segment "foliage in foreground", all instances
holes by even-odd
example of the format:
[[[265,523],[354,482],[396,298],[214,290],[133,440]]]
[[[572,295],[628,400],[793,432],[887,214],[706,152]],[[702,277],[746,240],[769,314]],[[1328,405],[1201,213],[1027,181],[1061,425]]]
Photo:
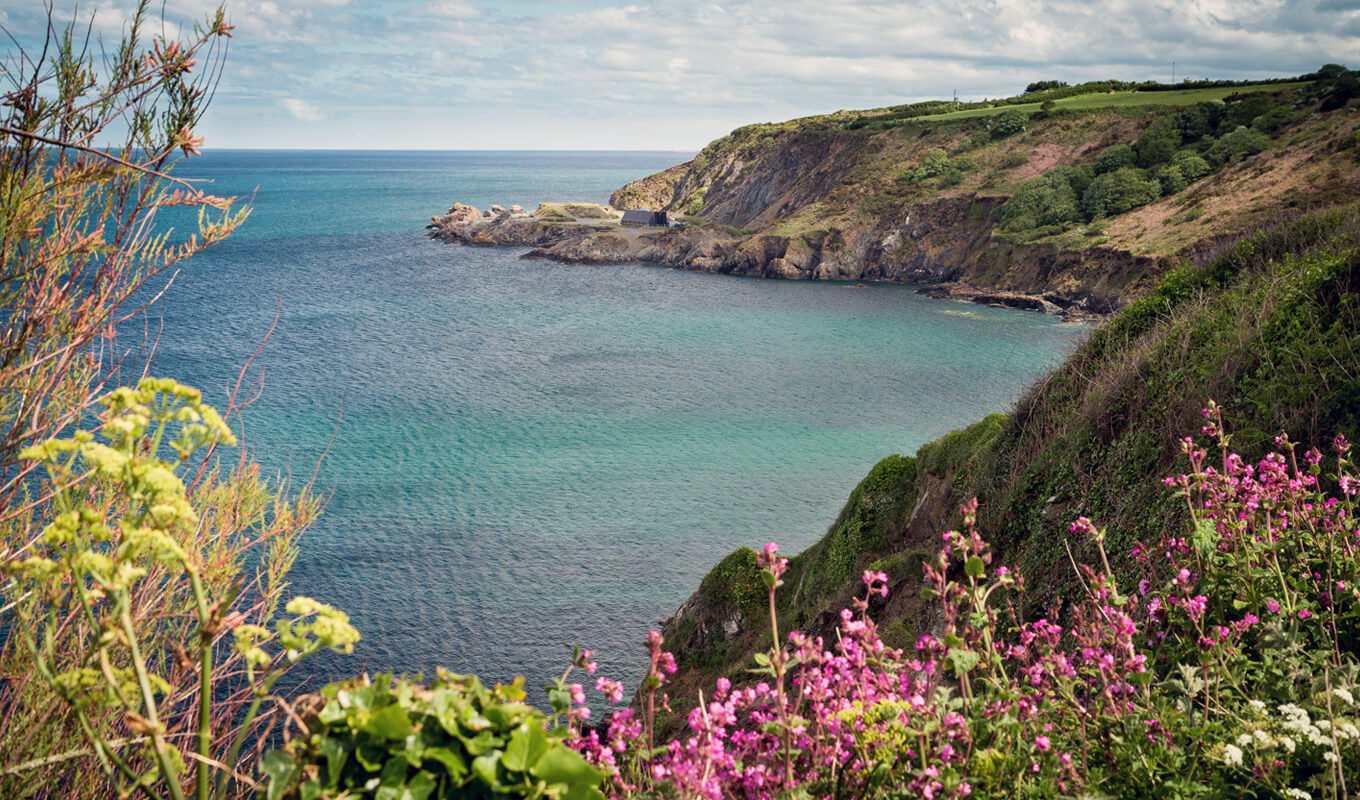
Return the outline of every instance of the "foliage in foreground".
[[[6,565],[4,620],[13,654],[5,659],[4,699],[13,713],[3,736],[13,752],[38,749],[38,757],[4,766],[0,779],[6,797],[41,793],[67,794],[78,777],[82,796],[143,794],[146,798],[227,797],[253,785],[247,770],[234,770],[248,742],[257,748],[273,720],[259,714],[282,670],[325,647],[348,653],[358,637],[345,615],[306,597],[293,597],[273,632],[263,626],[275,616],[300,527],[316,515],[316,502],[305,495],[293,502],[244,476],[208,474],[191,492],[183,478],[201,464],[195,455],[236,441],[216,411],[195,390],[164,379],[144,379],[137,388],[121,387],[100,400],[98,436],[85,430],[24,449],[20,456],[44,468],[43,495],[50,495],[53,514],[35,541]]]
[[[976,500],[962,508],[965,530],[945,533],[941,552],[925,569],[925,593],[937,603],[940,627],[908,652],[885,645],[869,612],[889,592],[883,572],[864,572],[865,596],[843,612],[835,644],[794,632],[780,639],[774,599],[788,565],[771,542],[759,556],[777,647],[756,657],[756,679],[742,687],[722,678],[688,715],[688,735],[658,747],[651,732],[659,692],[675,663],[655,632],[648,640],[652,660],[640,694],[641,712],[617,705],[624,695],[619,683],[597,676],[595,687],[614,707],[600,726],[589,728],[584,686],[559,680],[550,690],[556,714],[549,719],[524,707],[518,685],[489,692],[474,680],[445,674],[430,688],[403,681],[331,686],[309,734],[270,756],[270,795],[391,797],[594,796],[601,776],[610,797],[746,798],[815,797],[1345,797],[1360,779],[1360,587],[1360,531],[1354,516],[1360,484],[1345,438],[1337,436],[1331,461],[1315,449],[1299,454],[1285,436],[1276,440],[1281,449],[1252,466],[1232,452],[1212,403],[1203,430],[1217,445],[1213,459],[1188,436],[1183,443],[1191,471],[1165,481],[1190,510],[1191,525],[1136,546],[1137,586],[1120,586],[1104,557],[1105,533],[1081,517],[1069,528],[1072,540],[1093,540],[1100,564],[1076,566],[1085,595],[1067,608],[1026,609],[1023,577],[998,563],[974,528]],[[563,739],[599,771],[559,756],[563,770],[542,774],[548,744]],[[594,671],[587,652],[574,665]]]
[[[1142,576],[1135,587],[1120,587],[1107,563],[1079,568],[1086,596],[1066,609],[1025,610],[1022,576],[993,562],[989,549],[973,528],[976,501],[963,507],[966,531],[946,533],[939,557],[925,569],[926,592],[938,599],[942,631],[921,637],[911,653],[886,647],[868,613],[872,600],[888,591],[883,573],[865,572],[866,597],[845,611],[835,646],[792,632],[784,645],[756,659],[765,681],[738,689],[723,678],[689,715],[690,736],[653,753],[639,746],[630,717],[579,737],[577,746],[610,773],[616,797],[652,792],[683,797],[1048,797],[1077,795],[1127,797],[1344,797],[1360,778],[1360,733],[1355,693],[1360,692],[1360,541],[1353,511],[1360,484],[1344,437],[1335,439],[1335,473],[1324,475],[1323,454],[1311,449],[1299,459],[1289,441],[1254,467],[1232,453],[1212,405],[1203,431],[1217,440],[1216,464],[1187,437],[1190,472],[1167,481],[1190,508],[1192,525],[1135,549]],[[772,605],[786,564],[771,543],[761,558]],[[1071,526],[1071,537],[1094,539],[1101,556],[1105,534],[1083,518]]]

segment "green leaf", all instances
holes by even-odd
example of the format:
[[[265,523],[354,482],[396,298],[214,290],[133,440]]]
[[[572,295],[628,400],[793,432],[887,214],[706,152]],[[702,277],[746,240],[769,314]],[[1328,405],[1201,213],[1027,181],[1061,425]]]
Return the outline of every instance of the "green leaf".
[[[348,757],[348,750],[341,740],[329,736],[322,739],[320,746],[320,753],[326,762],[326,769],[327,787],[333,789],[337,787],[345,763]]]
[[[549,747],[547,736],[539,724],[523,723],[511,734],[502,762],[508,770],[519,772],[526,771],[540,759]]]
[[[951,650],[946,657],[957,676],[961,677],[973,669],[977,664],[979,660],[979,654],[970,650]]]
[[[982,558],[978,556],[970,556],[965,563],[965,573],[972,578],[982,578],[985,573],[985,564]]]
[[[439,747],[425,749],[423,755],[424,759],[437,761],[444,766],[447,773],[455,784],[461,785],[468,774],[468,765],[466,760],[460,755],[449,748]]]
[[[548,691],[550,704],[555,713],[564,713],[570,708],[571,702],[570,691],[558,688],[553,688]]]
[[[574,787],[578,785],[588,787],[598,786],[603,781],[603,773],[589,763],[580,755],[564,746],[554,746],[549,749],[530,770],[531,774],[549,783],[565,783]]]
[[[401,705],[394,704],[385,707],[371,717],[362,729],[378,737],[389,739],[404,739],[412,733],[412,726],[405,710]]]
[[[421,770],[408,782],[405,793],[401,796],[401,800],[426,800],[434,791],[437,787],[437,781],[428,772]]]
[[[1220,536],[1213,521],[1201,518],[1195,520],[1195,529],[1192,536],[1195,548],[1201,558],[1208,558],[1216,549]]]
[[[502,752],[493,750],[476,757],[472,764],[472,771],[483,783],[495,790],[501,785],[497,778],[497,768],[502,756]]]
[[[261,768],[268,780],[268,786],[266,794],[266,800],[280,800],[290,787],[298,772],[298,768],[292,757],[282,751],[274,750],[266,754]]]

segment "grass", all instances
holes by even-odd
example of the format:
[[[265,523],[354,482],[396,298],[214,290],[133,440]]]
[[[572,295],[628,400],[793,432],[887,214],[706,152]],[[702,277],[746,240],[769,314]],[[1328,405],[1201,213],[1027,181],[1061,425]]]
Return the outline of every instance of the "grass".
[[[1277,91],[1300,88],[1309,84],[1296,82],[1282,82],[1261,85],[1150,92],[1117,92],[1080,95],[1054,101],[1055,108],[1061,110],[1091,110],[1105,108],[1163,105],[1186,106],[1223,99],[1231,95]],[[912,122],[954,120],[994,116],[1008,110],[1017,110],[1032,114],[1040,109],[1040,102],[1026,104],[1000,105],[988,108],[973,109],[912,118]]]

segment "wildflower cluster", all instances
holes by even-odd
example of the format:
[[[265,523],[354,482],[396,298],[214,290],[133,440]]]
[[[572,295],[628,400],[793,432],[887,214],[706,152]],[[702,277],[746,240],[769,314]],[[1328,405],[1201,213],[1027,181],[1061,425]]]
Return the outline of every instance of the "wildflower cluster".
[[[659,747],[651,740],[651,702],[639,722],[632,709],[616,709],[598,729],[578,729],[572,744],[607,776],[613,798],[658,794],[683,798],[1061,796],[1084,794],[1134,797],[1191,793],[1218,796],[1342,797],[1360,781],[1360,731],[1355,697],[1360,692],[1359,545],[1353,509],[1358,482],[1345,438],[1336,438],[1335,473],[1324,476],[1321,453],[1309,450],[1300,469],[1289,441],[1254,467],[1230,451],[1216,408],[1209,408],[1204,430],[1222,451],[1222,465],[1212,467],[1192,439],[1185,444],[1192,470],[1166,482],[1185,497],[1191,521],[1186,532],[1170,532],[1132,552],[1133,577],[1112,570],[1103,531],[1083,517],[1070,526],[1069,537],[1094,543],[1099,566],[1076,565],[1083,594],[1066,608],[1028,615],[1021,612],[1024,582],[1015,569],[993,564],[993,555],[975,527],[976,500],[962,506],[963,532],[946,532],[937,558],[925,566],[922,593],[936,602],[935,626],[908,651],[885,646],[869,613],[871,598],[887,595],[887,575],[866,570],[863,596],[842,613],[835,643],[793,632],[781,639],[773,600],[786,564],[772,543],[759,556],[769,595],[774,647],[756,657],[753,681],[736,687],[725,678],[696,700],[685,736]],[[661,686],[666,658],[654,633],[648,685]],[[614,704],[623,693],[601,677],[596,684]],[[1334,497],[1321,492],[1327,483],[1340,490]],[[1121,577],[1138,587],[1121,591]]]
[[[343,613],[307,597],[293,597],[274,631],[246,619],[268,620],[281,589],[273,561],[291,558],[289,539],[279,539],[263,559],[249,602],[242,602],[241,547],[222,526],[213,492],[235,497],[215,480],[204,480],[204,494],[196,497],[181,478],[190,458],[236,440],[216,410],[203,403],[199,391],[165,379],[146,378],[135,387],[120,387],[99,400],[98,433],[82,430],[26,448],[19,455],[46,471],[46,481],[36,484],[54,513],[26,548],[15,554],[0,552],[1,599],[14,598],[0,610],[14,612],[12,634],[27,648],[36,677],[73,717],[84,744],[111,781],[151,798],[184,798],[191,781],[195,796],[207,800],[214,788],[209,769],[215,764],[234,764],[269,693],[285,667],[324,648],[348,653],[359,636]],[[244,712],[214,719],[215,680],[234,673],[233,659],[239,659],[253,700]],[[234,776],[223,769],[216,779],[216,794],[226,797]],[[260,540],[271,539],[273,524],[266,522]],[[222,641],[229,633],[235,648]]]

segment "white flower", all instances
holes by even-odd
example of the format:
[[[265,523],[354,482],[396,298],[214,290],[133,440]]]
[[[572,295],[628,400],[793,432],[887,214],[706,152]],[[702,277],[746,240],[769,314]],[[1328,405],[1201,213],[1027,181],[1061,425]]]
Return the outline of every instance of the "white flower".
[[[1337,755],[1333,750],[1328,750],[1323,753],[1324,759],[1329,762],[1335,763],[1338,759]]]
[[[1253,732],[1256,739],[1263,747],[1269,747],[1272,743],[1271,737],[1263,730],[1258,729]]]
[[[1296,748],[1296,742],[1291,738],[1286,736],[1280,738],[1279,741],[1290,754],[1294,753]]]
[[[1311,794],[1301,789],[1293,788],[1288,788],[1283,791],[1284,795],[1291,798],[1295,798],[1295,800],[1311,800]]]
[[[1266,710],[1266,704],[1259,700],[1250,700],[1248,704],[1251,710],[1259,714],[1264,714]]]
[[[1346,689],[1337,687],[1332,690],[1334,696],[1348,705],[1354,705],[1354,698],[1351,692]]]
[[[1241,766],[1243,763],[1243,751],[1235,745],[1231,744],[1224,745],[1223,758],[1224,763],[1229,766]]]
[[[1335,732],[1338,737],[1344,739],[1360,739],[1360,729],[1355,724],[1348,722],[1340,722],[1335,727]]]
[[[1236,738],[1237,745],[1241,747],[1247,747],[1251,746],[1254,740],[1252,734],[1247,733],[1243,733]]]

